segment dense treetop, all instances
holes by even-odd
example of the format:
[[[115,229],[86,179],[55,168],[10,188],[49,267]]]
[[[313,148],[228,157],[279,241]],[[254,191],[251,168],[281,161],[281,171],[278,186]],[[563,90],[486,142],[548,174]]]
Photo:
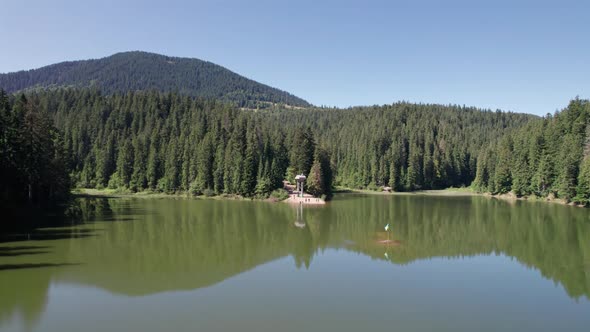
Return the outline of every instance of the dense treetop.
[[[265,196],[282,185],[282,180],[300,173],[308,175],[308,188],[315,195],[329,194],[333,184],[354,188],[375,188],[391,185],[397,191],[440,188],[451,186],[469,186],[475,176],[477,157],[487,142],[496,140],[509,131],[536,118],[520,114],[484,111],[464,107],[399,103],[391,105],[348,109],[304,109],[251,111],[238,109],[230,105],[210,100],[195,99],[175,93],[131,92],[125,94],[105,95],[94,89],[62,89],[32,93],[28,97],[54,118],[55,125],[63,135],[64,148],[68,155],[74,182],[77,186],[123,188],[134,191],[145,190],[215,194],[238,194],[244,196]]]
[[[511,192],[518,196],[533,195],[543,197],[556,197],[569,202],[571,201],[590,206],[590,101],[576,98],[562,111],[528,123],[523,127],[503,137],[499,142],[495,142],[482,151],[478,159],[477,176],[474,182],[474,187],[482,191],[501,194]]]
[[[4,74],[0,74],[0,86],[9,93],[33,88],[63,86],[85,87],[98,86],[105,94],[141,90],[155,90],[163,92],[175,91],[181,94],[197,97],[211,98],[235,103],[239,107],[257,108],[279,103],[295,106],[310,106],[306,101],[281,90],[248,79],[218,65],[197,59],[173,57],[137,51],[120,53],[100,59],[62,62],[37,69]]]
[[[13,209],[25,202],[32,204],[40,205],[52,201],[58,201],[69,194],[70,186],[67,159],[60,133],[54,126],[52,118],[49,112],[38,104],[38,99],[29,99],[22,95],[10,98],[0,89],[0,202],[5,214],[11,215]]]
[[[78,186],[123,188],[135,191],[148,189],[170,193],[177,192],[189,192],[193,194],[236,194],[248,197],[265,197],[276,188],[281,188],[288,169],[290,173],[309,173],[313,163],[327,164],[321,175],[326,184],[316,194],[330,194],[332,183],[328,157],[314,142],[314,138],[303,128],[285,131],[283,126],[277,126],[261,113],[239,109],[227,104],[212,100],[196,99],[174,93],[142,92],[132,92],[107,96],[95,90],[80,90],[64,89],[34,94],[30,97],[38,99],[54,117],[55,124],[64,134],[64,149],[68,151],[73,178]],[[290,142],[297,142],[302,136],[306,139],[305,144],[295,146]],[[304,153],[296,153],[298,147],[304,147]]]
[[[346,187],[376,189],[387,186],[399,191],[469,186],[481,191],[495,193],[512,192],[517,195],[553,196],[588,205],[590,201],[590,109],[588,101],[576,99],[563,111],[543,118],[521,114],[489,111],[452,105],[413,104],[402,102],[389,105],[340,109],[310,108],[285,110],[275,107],[257,111],[239,109],[232,104],[175,93],[151,91],[104,94],[97,89],[79,89],[61,88],[3,97],[2,146],[3,165],[22,175],[18,189],[26,196],[26,187],[44,171],[40,165],[51,165],[51,158],[65,165],[75,186],[99,188],[107,187],[135,191],[150,190],[170,193],[181,192],[210,195],[235,194],[247,197],[267,197],[274,190],[282,187],[282,179],[292,179],[300,172],[308,176],[307,189],[316,196],[329,195],[334,184]],[[28,141],[19,138],[29,136],[31,131],[43,145],[47,162],[32,161],[38,169],[30,173]],[[29,113],[44,121],[15,130]],[[22,162],[9,156],[23,150]],[[44,138],[37,126],[45,127],[50,135]]]
[[[336,184],[352,188],[373,188],[390,186],[397,191],[406,191],[424,189],[437,189],[470,185],[475,176],[477,156],[485,146],[537,117],[521,114],[490,111],[453,105],[417,104],[401,102],[388,105],[351,108],[347,109],[317,109],[291,110],[287,112],[275,112],[266,116],[276,126],[285,126],[292,129],[302,125],[311,131],[318,144],[330,152],[336,175]]]

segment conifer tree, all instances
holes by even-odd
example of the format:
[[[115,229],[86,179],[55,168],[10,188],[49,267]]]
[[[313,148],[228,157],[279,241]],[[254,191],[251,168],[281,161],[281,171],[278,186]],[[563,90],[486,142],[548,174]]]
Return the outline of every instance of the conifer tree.
[[[306,182],[306,191],[314,196],[318,197],[323,194],[323,188],[325,187],[324,180],[322,174],[323,172],[321,163],[317,159],[313,164],[307,177]]]
[[[586,156],[583,160],[580,167],[580,171],[578,177],[578,182],[576,190],[577,194],[575,201],[581,204],[588,206],[590,205],[590,156]]]
[[[241,181],[240,193],[245,196],[250,196],[254,193],[257,182],[258,164],[258,157],[257,153],[258,149],[258,146],[255,134],[252,130],[249,130],[247,136],[247,142],[243,165]]]

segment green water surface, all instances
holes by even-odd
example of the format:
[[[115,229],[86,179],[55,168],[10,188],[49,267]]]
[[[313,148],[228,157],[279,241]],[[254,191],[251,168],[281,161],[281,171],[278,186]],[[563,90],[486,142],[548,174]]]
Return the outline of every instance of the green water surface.
[[[542,203],[500,201],[484,197],[446,197],[411,195],[369,195],[341,194],[326,206],[297,208],[281,203],[184,199],[78,198],[75,203],[77,224],[4,234],[0,246],[0,331],[435,331],[590,331],[590,211],[585,209]],[[388,222],[391,226],[389,234],[382,229]]]

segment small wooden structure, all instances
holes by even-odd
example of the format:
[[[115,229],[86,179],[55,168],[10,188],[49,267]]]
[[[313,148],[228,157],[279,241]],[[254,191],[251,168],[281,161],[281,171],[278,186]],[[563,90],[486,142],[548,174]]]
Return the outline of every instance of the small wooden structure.
[[[304,193],[304,184],[306,180],[306,176],[302,174],[295,176],[296,183],[295,187],[287,181],[283,181],[284,188],[289,192],[289,198],[284,201],[290,203],[298,204],[315,205],[323,205],[327,203],[323,199],[314,197],[312,195]]]
[[[304,195],[304,183],[306,179],[306,176],[302,174],[295,176],[296,186],[296,190],[298,197],[303,197]]]

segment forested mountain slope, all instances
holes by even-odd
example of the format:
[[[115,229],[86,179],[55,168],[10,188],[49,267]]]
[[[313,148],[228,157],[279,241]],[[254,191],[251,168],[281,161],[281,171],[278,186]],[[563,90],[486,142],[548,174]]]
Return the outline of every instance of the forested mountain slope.
[[[466,107],[399,103],[387,106],[344,109],[312,109],[281,111],[248,111],[210,100],[195,99],[174,93],[142,92],[111,95],[104,95],[93,89],[63,89],[28,94],[29,102],[51,115],[63,136],[64,148],[68,154],[73,177],[78,186],[125,188],[132,190],[157,190],[167,192],[189,191],[195,193],[238,194],[246,196],[265,195],[282,185],[281,181],[299,173],[309,174],[308,187],[318,194],[329,193],[331,183],[357,188],[377,187],[391,185],[398,191],[470,185],[476,173],[477,157],[485,146],[514,129],[537,118],[520,114],[484,111]]]
[[[377,189],[389,185],[396,191],[445,188],[452,186],[470,186],[484,192],[555,197],[590,205],[590,102],[575,98],[564,111],[542,118],[521,114],[488,111],[465,107],[400,103],[390,105],[341,109],[312,108],[283,110],[241,110],[227,103],[156,91],[106,95],[95,89],[66,89],[37,90],[26,95],[1,95],[0,152],[3,181],[2,194],[4,198],[35,197],[50,197],[63,190],[63,170],[67,168],[76,186],[122,188],[133,191],[147,190],[265,197],[282,185],[282,180],[300,173],[308,174],[307,188],[316,195],[329,194],[332,184],[355,188]]]
[[[155,90],[163,92],[174,92],[195,97],[211,98],[235,103],[239,107],[257,108],[267,106],[271,103],[280,103],[296,106],[310,106],[306,101],[281,90],[248,79],[218,65],[197,59],[172,57],[143,52],[125,52],[99,59],[62,62],[37,69],[4,74],[0,74],[0,87],[9,93],[33,88],[62,86],[85,87],[96,86],[106,94],[142,90]]]

